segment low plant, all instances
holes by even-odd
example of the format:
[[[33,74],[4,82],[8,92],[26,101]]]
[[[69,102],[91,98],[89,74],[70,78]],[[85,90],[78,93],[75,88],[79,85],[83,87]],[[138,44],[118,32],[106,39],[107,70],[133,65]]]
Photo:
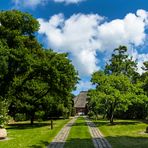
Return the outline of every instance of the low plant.
[[[7,123],[9,119],[9,117],[7,113],[8,113],[8,105],[6,101],[1,99],[0,100],[0,128],[4,128]]]

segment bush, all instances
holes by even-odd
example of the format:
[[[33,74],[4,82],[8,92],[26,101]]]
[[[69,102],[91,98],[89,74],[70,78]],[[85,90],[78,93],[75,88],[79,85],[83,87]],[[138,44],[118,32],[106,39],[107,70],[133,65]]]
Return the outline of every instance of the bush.
[[[88,114],[89,117],[92,118],[96,115],[95,114],[93,111],[89,111]]]
[[[8,114],[8,105],[6,101],[1,99],[0,97],[0,128],[3,128],[7,123],[9,119],[7,112]]]
[[[43,111],[39,111],[35,113],[35,116],[37,120],[41,122],[41,120],[42,122],[45,114],[45,112]]]
[[[57,109],[61,116],[65,119],[69,117],[69,109],[62,104],[59,104],[58,107],[58,109]]]
[[[22,113],[17,113],[15,116],[15,121],[25,121],[26,119],[26,115]]]
[[[76,109],[73,107],[71,111],[71,116],[75,116],[76,114]]]

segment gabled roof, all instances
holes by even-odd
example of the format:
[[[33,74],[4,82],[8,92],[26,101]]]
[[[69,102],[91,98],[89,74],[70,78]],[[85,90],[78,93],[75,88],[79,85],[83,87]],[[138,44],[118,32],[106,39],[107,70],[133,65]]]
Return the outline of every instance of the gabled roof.
[[[87,91],[84,91],[80,92],[80,94],[76,97],[74,99],[74,107],[79,108],[84,108],[86,105],[88,96],[87,95]]]

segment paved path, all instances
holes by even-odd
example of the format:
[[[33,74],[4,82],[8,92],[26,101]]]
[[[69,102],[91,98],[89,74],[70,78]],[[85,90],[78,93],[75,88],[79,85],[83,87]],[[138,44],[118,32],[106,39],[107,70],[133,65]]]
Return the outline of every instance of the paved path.
[[[47,148],[63,148],[67,138],[69,134],[69,132],[71,128],[75,121],[76,121],[77,117],[75,117],[67,123],[61,130],[53,140],[50,144],[50,145],[47,146]]]
[[[92,138],[95,148],[112,148],[108,141],[105,139],[99,130],[92,121],[91,121],[86,117],[85,117],[87,124],[89,128],[90,133],[92,137]]]

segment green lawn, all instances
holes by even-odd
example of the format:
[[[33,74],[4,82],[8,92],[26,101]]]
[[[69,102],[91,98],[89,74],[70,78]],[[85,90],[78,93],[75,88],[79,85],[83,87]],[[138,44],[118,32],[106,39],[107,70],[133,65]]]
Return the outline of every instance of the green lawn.
[[[99,121],[94,121],[97,126],[98,126],[101,131],[105,136],[107,139],[111,144],[113,148],[132,148],[130,147],[137,148],[147,148],[148,146],[148,134],[145,133],[145,129],[148,124],[145,123],[141,121],[133,120],[115,120],[116,124],[117,125],[110,125],[108,121],[104,120],[97,120]]]
[[[72,126],[69,136],[65,145],[64,148],[94,148],[91,138],[91,136],[88,129],[87,124],[86,124],[84,119],[83,117],[79,117],[74,125]]]
[[[50,128],[50,121],[43,122],[37,123],[37,122],[32,126],[28,123],[30,122],[22,122],[15,124],[11,125],[10,127],[10,124],[7,128],[8,134],[8,138],[11,140],[1,141],[0,142],[0,148],[28,148],[26,147],[35,148],[45,148],[51,141],[56,135],[59,131],[64,125],[66,123],[70,120],[67,119],[65,120],[55,120],[54,123],[54,128],[52,131]]]

